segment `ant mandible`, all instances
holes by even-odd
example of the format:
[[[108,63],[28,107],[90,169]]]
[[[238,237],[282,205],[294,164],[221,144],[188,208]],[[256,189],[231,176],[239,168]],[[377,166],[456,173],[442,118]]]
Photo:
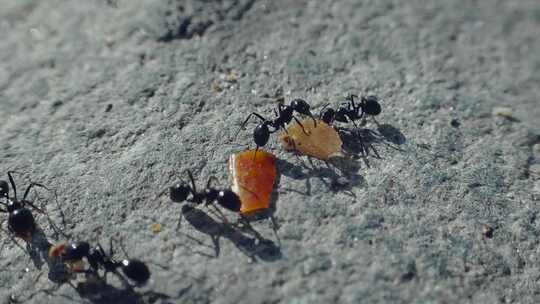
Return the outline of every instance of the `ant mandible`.
[[[371,95],[365,97],[361,97],[361,102],[356,105],[354,99],[359,97],[351,94],[347,99],[348,102],[343,104],[336,110],[330,107],[329,108],[327,103],[322,109],[320,113],[320,119],[329,125],[334,121],[346,123],[350,121],[357,127],[355,121],[363,118],[364,114],[372,116],[376,116],[380,114],[382,110],[377,96]]]
[[[63,262],[67,264],[72,265],[86,258],[90,266],[90,271],[97,275],[100,265],[105,270],[104,277],[110,272],[117,273],[117,269],[120,269],[123,274],[138,285],[141,285],[147,282],[151,274],[146,264],[140,260],[134,259],[125,259],[118,261],[113,258],[114,252],[112,238],[110,238],[109,253],[107,254],[99,243],[95,248],[90,248],[90,244],[84,241],[72,242],[73,243],[59,245],[55,250],[60,252],[59,255]],[[75,269],[74,272],[88,272],[88,270]]]
[[[251,117],[255,116],[261,120],[260,124],[256,126],[253,132],[253,138],[257,147],[256,148],[256,152],[261,147],[266,145],[269,139],[270,134],[277,132],[280,128],[286,130],[285,126],[290,123],[294,119],[299,124],[304,132],[306,132],[303,126],[296,116],[294,116],[294,112],[309,116],[313,119],[315,126],[317,122],[310,110],[310,106],[304,99],[294,99],[290,105],[279,104],[276,112],[274,108],[274,113],[276,117],[272,120],[268,120],[261,115],[253,111],[245,120],[236,134],[235,138],[244,127]],[[270,127],[274,128],[271,130],[268,128]]]
[[[10,183],[14,193],[14,197],[9,197],[9,186],[8,182],[4,180],[0,180],[0,197],[6,198],[6,202],[0,202],[0,205],[3,205],[5,209],[0,208],[0,212],[7,213],[9,214],[8,219],[8,229],[18,237],[23,239],[29,241],[36,228],[35,220],[31,211],[25,206],[27,205],[31,207],[35,210],[45,215],[45,212],[26,199],[30,191],[34,187],[40,187],[49,190],[48,188],[41,184],[33,182],[29,184],[29,185],[26,189],[22,200],[18,200],[16,185],[12,176],[15,171],[8,171],[9,183]]]
[[[211,187],[211,181],[217,179],[214,177],[210,177],[204,190],[200,192],[197,190],[194,178],[190,170],[186,170],[190,180],[191,185],[182,182],[170,187],[169,190],[170,199],[176,203],[180,203],[186,201],[190,202],[198,206],[204,202],[206,206],[211,205],[225,218],[218,208],[215,208],[214,202],[217,202],[221,206],[235,213],[239,213],[241,208],[241,201],[237,194],[230,189],[218,189]],[[192,197],[188,199],[190,192]]]

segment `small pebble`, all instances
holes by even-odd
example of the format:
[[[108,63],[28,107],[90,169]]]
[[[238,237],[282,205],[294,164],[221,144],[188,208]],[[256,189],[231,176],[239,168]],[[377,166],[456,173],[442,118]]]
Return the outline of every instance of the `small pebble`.
[[[489,225],[485,224],[482,229],[482,233],[485,238],[492,238],[493,236],[494,228]]]
[[[529,171],[530,173],[535,175],[540,176],[540,164],[536,164],[531,166],[530,165]]]
[[[540,143],[536,143],[538,144],[534,144],[532,150],[533,148],[533,154],[536,158],[540,159]]]
[[[226,77],[226,81],[232,83],[236,83],[238,78],[234,72],[230,72]]]
[[[512,118],[513,116],[513,111],[511,108],[507,107],[494,107],[492,111],[493,116],[498,116],[508,118]]]

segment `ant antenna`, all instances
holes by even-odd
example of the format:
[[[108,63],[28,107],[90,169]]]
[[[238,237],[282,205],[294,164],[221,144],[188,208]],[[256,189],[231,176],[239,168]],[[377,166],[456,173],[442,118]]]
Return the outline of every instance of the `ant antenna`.
[[[17,193],[16,186],[14,180],[12,176],[12,173],[18,173],[15,171],[8,171],[8,177],[10,181],[10,183],[14,192],[15,201],[18,201],[17,197]]]
[[[197,193],[195,181],[191,171],[188,169],[184,171],[187,172],[188,175],[190,179],[192,185],[192,189],[191,191],[194,196]]]
[[[243,130],[245,126],[251,117],[254,116],[258,118],[262,121],[264,122],[268,120],[264,118],[264,117],[257,113],[253,112],[248,115],[248,116],[241,125],[241,126],[234,136],[234,140],[236,140],[237,137],[241,130]]]

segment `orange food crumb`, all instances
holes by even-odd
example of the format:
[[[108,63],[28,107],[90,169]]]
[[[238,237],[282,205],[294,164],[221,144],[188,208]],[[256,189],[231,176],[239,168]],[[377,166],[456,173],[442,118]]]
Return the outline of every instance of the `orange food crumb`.
[[[281,145],[287,150],[295,150],[302,154],[314,157],[319,159],[326,160],[330,158],[343,156],[342,149],[342,141],[339,135],[335,129],[322,121],[318,119],[316,124],[311,118],[306,118],[300,122],[304,128],[304,129],[296,122],[290,124],[287,129],[287,132],[283,132],[280,137]]]
[[[239,196],[242,203],[240,213],[246,215],[252,214],[270,207],[270,201],[277,173],[276,166],[276,157],[272,154],[263,150],[250,150],[231,155],[229,162],[229,169],[233,183],[232,190]]]

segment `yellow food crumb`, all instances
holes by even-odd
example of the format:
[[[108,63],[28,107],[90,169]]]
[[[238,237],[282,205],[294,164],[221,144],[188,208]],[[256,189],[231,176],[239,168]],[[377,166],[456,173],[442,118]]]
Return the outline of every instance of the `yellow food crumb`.
[[[154,233],[158,233],[161,232],[162,227],[161,224],[157,223],[154,223],[151,228]]]

